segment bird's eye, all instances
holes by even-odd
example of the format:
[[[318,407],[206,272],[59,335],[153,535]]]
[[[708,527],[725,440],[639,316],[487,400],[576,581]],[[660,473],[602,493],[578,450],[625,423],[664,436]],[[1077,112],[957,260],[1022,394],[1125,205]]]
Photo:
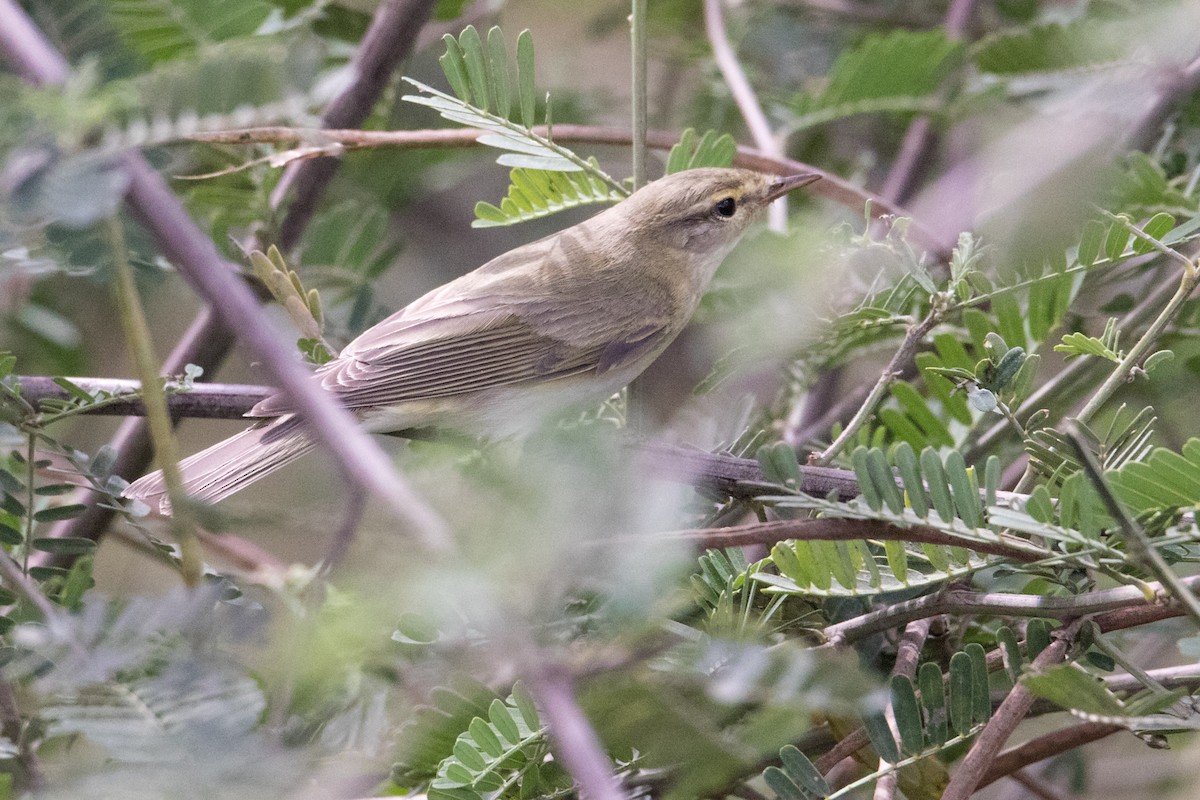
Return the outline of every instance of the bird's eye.
[[[714,209],[717,214],[723,217],[732,217],[736,210],[736,201],[731,197],[726,197],[717,202]]]

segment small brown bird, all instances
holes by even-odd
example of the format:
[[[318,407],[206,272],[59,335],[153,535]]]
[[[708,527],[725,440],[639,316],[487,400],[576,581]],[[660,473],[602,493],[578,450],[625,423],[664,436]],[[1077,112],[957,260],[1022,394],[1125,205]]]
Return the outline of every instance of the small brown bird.
[[[502,437],[527,429],[557,410],[601,402],[640,374],[685,327],[718,266],[750,225],[776,197],[819,179],[814,173],[779,178],[741,169],[707,168],[675,173],[647,185],[624,201],[572,227],[506,253],[422,297],[361,334],[333,360],[317,369],[315,377],[373,433],[439,427]],[[314,443],[286,395],[277,394],[260,402],[247,414],[259,423],[180,462],[186,492],[198,501],[217,502],[303,455]],[[169,514],[170,504],[161,471],[133,482],[123,493]]]

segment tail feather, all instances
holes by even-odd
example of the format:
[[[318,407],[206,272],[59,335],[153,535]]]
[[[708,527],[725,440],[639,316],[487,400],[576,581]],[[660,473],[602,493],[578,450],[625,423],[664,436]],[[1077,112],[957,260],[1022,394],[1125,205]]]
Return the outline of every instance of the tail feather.
[[[307,453],[313,446],[313,442],[298,419],[290,415],[268,422],[260,423],[181,461],[179,467],[182,473],[185,493],[196,500],[212,503],[222,500]],[[164,514],[171,514],[171,506],[162,472],[157,471],[139,479],[128,486],[123,493],[124,497],[141,500]]]

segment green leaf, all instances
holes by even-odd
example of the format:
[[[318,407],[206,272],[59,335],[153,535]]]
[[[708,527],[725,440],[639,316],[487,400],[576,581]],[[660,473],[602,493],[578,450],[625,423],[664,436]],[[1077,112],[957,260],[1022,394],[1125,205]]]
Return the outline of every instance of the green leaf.
[[[11,545],[21,545],[24,541],[24,536],[23,532],[11,526],[6,523],[0,522],[0,544]]]
[[[951,495],[948,482],[942,462],[933,448],[925,448],[920,454],[920,461],[932,504],[934,508],[943,521],[949,522],[955,518],[953,501]]]
[[[1001,649],[1005,669],[1011,682],[1015,684],[1021,674],[1023,662],[1018,641],[1016,635],[1011,628],[1002,625],[997,632],[996,637]]]
[[[489,74],[492,80],[494,94],[497,106],[497,113],[500,117],[508,118],[511,112],[512,90],[510,81],[507,52],[503,34],[499,26],[494,26],[488,31],[487,43],[489,62]]]
[[[32,544],[34,549],[58,555],[85,555],[93,552],[98,544],[92,539],[76,537],[63,537],[59,538],[35,538]]]
[[[252,35],[271,13],[271,4],[257,0],[111,0],[106,5],[110,18],[128,44],[152,62],[171,61],[222,41]]]
[[[494,757],[501,755],[506,749],[492,728],[482,719],[477,717],[471,721],[468,730],[477,745],[487,754]]]
[[[889,510],[896,515],[901,515],[904,511],[904,504],[902,492],[897,484],[893,473],[882,450],[873,448],[867,452],[866,466],[871,478]]]
[[[529,30],[525,29],[519,34],[517,42],[517,59],[518,91],[520,104],[522,124],[527,128],[531,128],[536,121],[535,111],[536,107],[536,98],[534,84],[534,53],[532,36]]]
[[[715,131],[708,129],[697,142],[695,129],[688,128],[683,133],[679,142],[670,149],[666,166],[666,174],[671,174],[690,169],[705,167],[728,167],[732,165],[736,150],[736,141],[728,134],[719,134]]]
[[[1093,356],[1100,357],[1115,363],[1120,363],[1122,355],[1108,348],[1102,341],[1079,332],[1063,335],[1062,343],[1054,346],[1054,351],[1065,353],[1067,358],[1082,356]]]
[[[1160,241],[1175,227],[1176,220],[1173,215],[1165,212],[1158,212],[1141,229],[1147,236]],[[1133,250],[1135,254],[1143,254],[1153,251],[1155,248],[1153,244],[1140,237],[1135,237],[1133,244]]]
[[[925,747],[923,725],[921,712],[911,680],[904,675],[893,675],[890,682],[891,702],[894,716],[904,752],[910,755],[915,755],[923,751]]]
[[[990,719],[992,710],[986,654],[981,644],[973,642],[968,644],[963,650],[971,661],[972,675],[972,687],[973,705],[972,716],[975,723],[983,723]]]
[[[973,667],[970,656],[961,651],[953,654],[950,661],[948,682],[950,721],[954,732],[959,736],[965,736],[972,729],[974,714]]]
[[[69,519],[76,517],[83,513],[87,510],[87,506],[82,504],[69,504],[65,505],[47,508],[37,512],[32,516],[36,522],[45,522]]]
[[[509,744],[515,744],[520,741],[521,735],[508,707],[498,699],[493,701],[489,709],[488,718],[492,725]]]
[[[798,748],[788,744],[779,751],[782,764],[788,775],[804,790],[819,797],[823,797],[831,793],[832,789],[822,775],[807,757]]]
[[[978,528],[982,523],[979,492],[967,472],[961,453],[957,450],[949,452],[945,464],[945,473],[958,514],[969,527]]]
[[[961,45],[948,39],[941,31],[914,32],[894,31],[886,34],[869,36],[855,48],[844,50],[830,70],[821,93],[800,96],[794,105],[798,118],[790,125],[793,131],[854,114],[888,112],[936,111],[939,104],[934,94],[944,77],[955,65],[963,49]]]
[[[911,445],[906,442],[901,442],[894,447],[892,453],[892,459],[895,464],[904,484],[907,500],[909,505],[917,516],[923,519],[927,518],[929,510],[925,487],[921,477],[919,464],[915,453]]]
[[[474,100],[474,105],[486,112],[490,111],[493,105],[493,97],[489,87],[490,83],[482,39],[474,25],[468,25],[459,36],[459,43],[462,48],[467,76]]]
[[[1026,638],[1026,655],[1031,663],[1050,643],[1050,628],[1048,622],[1043,619],[1032,619],[1027,623]]]
[[[942,674],[937,665],[931,662],[925,662],[918,670],[918,682],[921,694],[921,702],[927,714],[926,733],[926,742],[932,746],[941,746],[948,738],[948,724]]]
[[[863,717],[863,725],[874,748],[880,758],[889,763],[895,763],[900,760],[900,753],[885,716],[881,711]]]
[[[763,773],[764,782],[783,800],[810,800],[795,782],[781,769],[771,765],[765,769]]]
[[[1025,27],[1013,32],[1005,32],[988,37],[976,47],[974,56],[976,64],[981,71],[1004,75],[1015,75],[1025,73],[1058,71],[1104,61],[1119,57],[1114,49],[1103,45],[1104,37],[1099,36],[1093,23],[1081,22],[1068,25],[1054,24]]]
[[[1084,226],[1077,254],[1077,260],[1082,266],[1089,267],[1093,265],[1099,256],[1104,239],[1106,229],[1104,224],[1098,220],[1089,220]]]
[[[1118,698],[1104,686],[1103,681],[1072,664],[1063,664],[1054,666],[1036,673],[1027,673],[1021,676],[1021,683],[1034,694],[1055,703],[1065,709],[1074,709],[1091,713],[1117,716],[1127,714],[1124,706]]]
[[[585,172],[568,172],[523,168],[518,168],[509,173],[512,181],[507,194],[498,207],[481,201],[475,208],[476,218],[472,227],[488,227],[513,224],[544,217],[557,212],[586,205],[619,201],[623,196]]]
[[[465,102],[470,103],[472,99],[469,80],[467,74],[464,53],[457,40],[451,34],[444,34],[443,39],[446,50],[439,59],[439,63],[455,95]]]

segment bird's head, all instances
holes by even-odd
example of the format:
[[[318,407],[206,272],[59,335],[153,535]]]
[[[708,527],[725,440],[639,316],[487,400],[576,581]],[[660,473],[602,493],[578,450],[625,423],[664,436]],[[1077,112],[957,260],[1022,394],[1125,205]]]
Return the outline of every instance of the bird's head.
[[[665,252],[689,254],[698,267],[711,272],[729,252],[752,222],[759,217],[772,201],[795,189],[816,181],[820,176],[813,173],[804,173],[782,178],[748,170],[731,168],[701,168],[670,174],[645,186],[618,206],[628,229],[637,231],[640,246],[660,248]]]

